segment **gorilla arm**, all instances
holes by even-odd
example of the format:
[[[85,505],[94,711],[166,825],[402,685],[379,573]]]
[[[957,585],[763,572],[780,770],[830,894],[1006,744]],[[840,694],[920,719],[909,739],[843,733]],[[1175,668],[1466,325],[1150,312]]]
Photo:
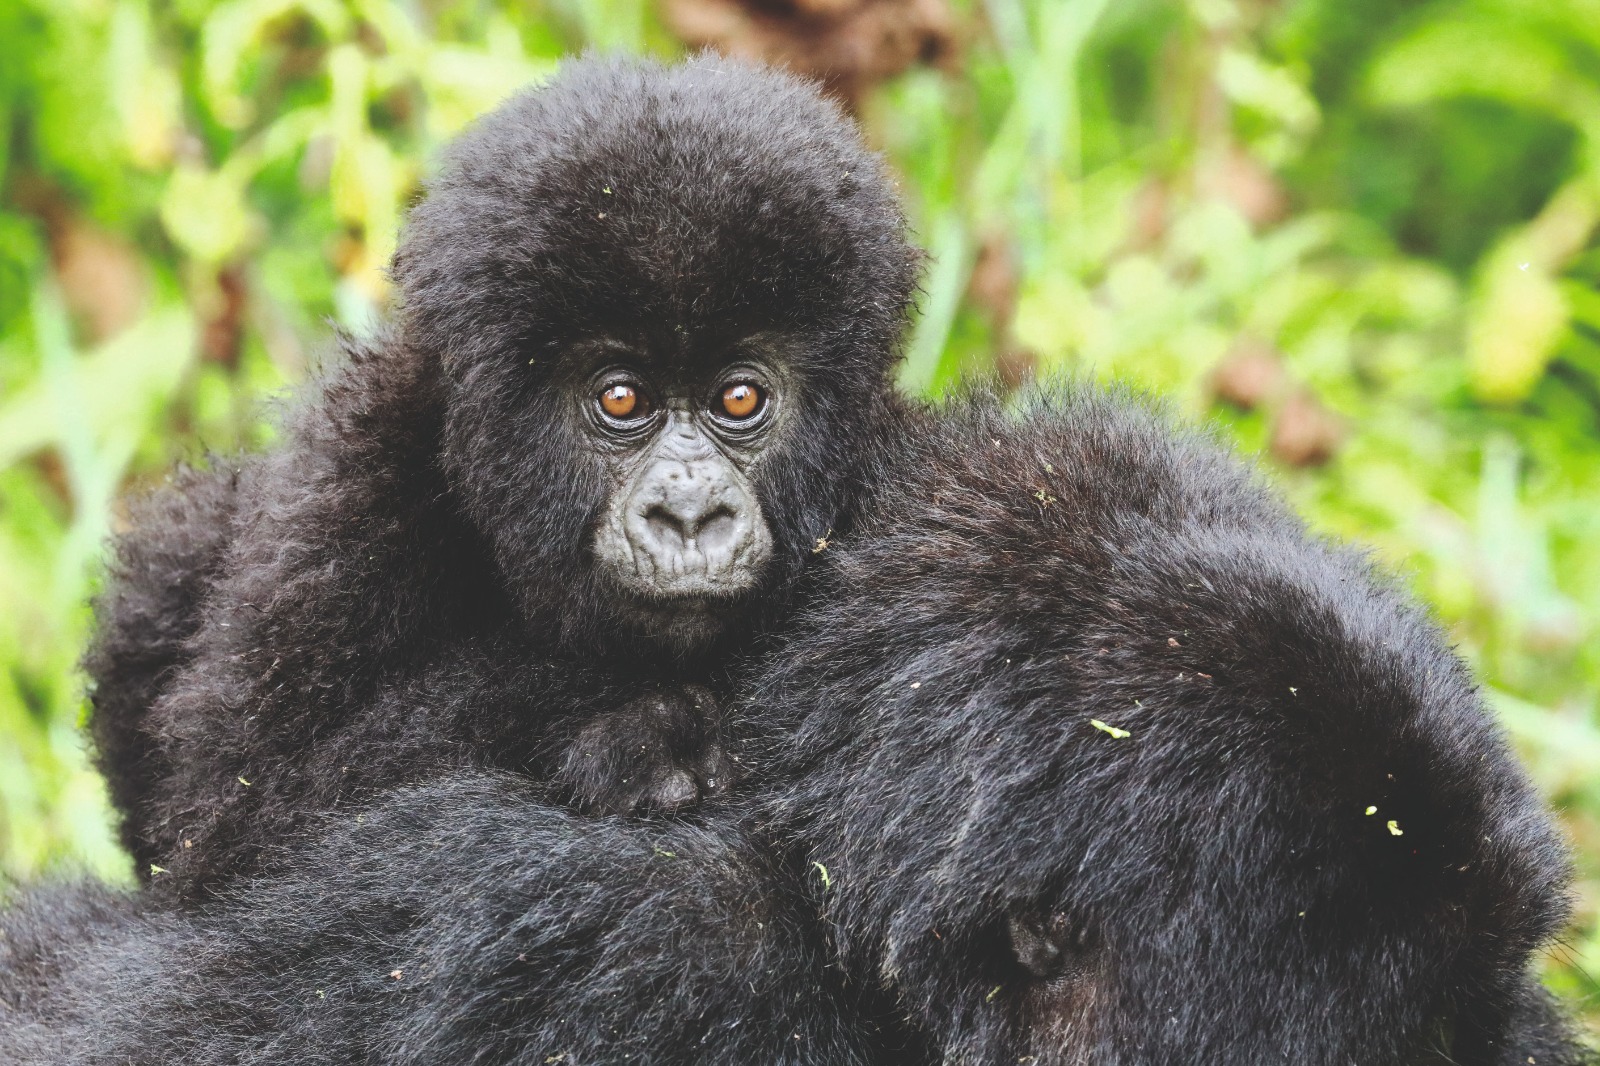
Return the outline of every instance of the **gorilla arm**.
[[[586,818],[543,804],[507,775],[457,774],[382,796],[362,814],[347,813],[300,851],[279,855],[271,875],[240,882],[199,909],[178,916],[143,899],[99,891],[43,893],[0,915],[0,1062],[136,1066],[379,1062],[423,1066],[452,1061],[534,1066],[604,1062],[825,1064],[841,1066],[883,1061],[863,1020],[777,872],[733,825],[648,825],[635,820]]]

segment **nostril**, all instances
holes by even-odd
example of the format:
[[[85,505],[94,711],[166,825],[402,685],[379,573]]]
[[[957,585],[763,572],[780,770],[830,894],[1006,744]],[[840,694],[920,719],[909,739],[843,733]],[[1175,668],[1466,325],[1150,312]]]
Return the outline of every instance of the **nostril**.
[[[729,507],[718,507],[701,518],[693,535],[698,546],[705,552],[719,552],[729,547],[736,537],[738,528],[737,514]]]
[[[668,544],[681,545],[689,539],[690,534],[682,520],[665,507],[658,504],[648,508],[643,515],[644,521],[653,538],[659,542]]]
[[[647,508],[641,515],[652,538],[659,544],[681,547],[693,542],[702,552],[715,552],[727,549],[737,537],[739,524],[737,512],[731,507],[719,505],[702,514],[686,514],[668,504],[657,503]]]

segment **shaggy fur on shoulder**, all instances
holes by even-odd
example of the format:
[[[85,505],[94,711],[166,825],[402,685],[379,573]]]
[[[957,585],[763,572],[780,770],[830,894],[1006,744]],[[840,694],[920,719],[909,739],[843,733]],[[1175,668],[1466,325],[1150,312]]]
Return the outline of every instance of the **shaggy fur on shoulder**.
[[[849,526],[861,468],[894,404],[887,381],[909,304],[917,261],[879,161],[862,147],[852,126],[808,86],[778,73],[703,58],[677,67],[589,58],[567,64],[549,85],[516,98],[458,139],[408,225],[395,266],[401,309],[393,329],[370,343],[345,342],[345,360],[310,389],[275,449],[223,477],[187,476],[138,510],[98,607],[98,637],[88,657],[99,764],[124,815],[123,838],[145,877],[154,863],[166,869],[153,884],[192,900],[252,865],[263,847],[279,843],[309,815],[455,766],[500,767],[548,781],[567,742],[588,720],[670,684],[701,683],[776,616],[818,537]],[[760,329],[786,336],[784,372],[798,383],[783,447],[765,453],[751,475],[775,548],[730,637],[686,660],[623,621],[588,549],[607,488],[602,460],[568,408],[571,344],[596,333],[633,340],[663,367],[686,375]]]
[[[1064,1066],[1211,1066],[1287,1062],[1310,1066],[1574,1066],[1591,1062],[1529,972],[1530,959],[1565,920],[1565,857],[1546,816],[1437,629],[1352,552],[1316,540],[1222,451],[1124,399],[1078,390],[1039,397],[1017,410],[978,398],[921,423],[875,472],[871,515],[825,552],[816,588],[778,653],[750,667],[741,725],[761,763],[745,794],[657,825],[573,818],[500,777],[444,777],[335,822],[318,844],[274,856],[270,874],[181,919],[95,901],[20,908],[5,924],[0,1051],[20,1061],[134,1062],[1019,1063]]]
[[[90,730],[97,763],[105,774],[114,808],[122,812],[143,812],[164,787],[167,770],[157,738],[147,729],[147,713],[188,656],[185,649],[200,624],[202,602],[217,577],[217,566],[227,547],[237,488],[237,471],[220,464],[212,470],[181,468],[162,489],[132,503],[128,520],[131,532],[116,539],[103,591],[95,605],[97,635],[82,664],[94,684]],[[137,815],[121,820],[122,844],[144,869],[158,857]]]
[[[812,884],[846,972],[891,988],[917,1028],[934,1036],[940,1061],[1060,1064],[1501,1064],[1581,1061],[1528,972],[1530,958],[1566,920],[1564,848],[1463,667],[1434,625],[1351,551],[1311,538],[1281,504],[1208,439],[1172,431],[1145,407],[1084,389],[1005,408],[990,402],[956,405],[878,473],[874,517],[830,554],[827,580],[749,705],[760,723],[778,726],[769,774],[795,783],[770,803],[771,831],[828,878]]]

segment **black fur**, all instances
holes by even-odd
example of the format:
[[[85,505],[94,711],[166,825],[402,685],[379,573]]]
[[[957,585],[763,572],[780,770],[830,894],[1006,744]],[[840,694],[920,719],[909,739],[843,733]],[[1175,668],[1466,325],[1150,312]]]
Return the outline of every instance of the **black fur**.
[[[397,326],[370,345],[346,341],[346,361],[314,386],[272,453],[244,461],[225,500],[183,498],[205,480],[185,479],[142,510],[99,607],[99,636],[89,658],[100,765],[125,816],[123,838],[158,887],[192,899],[253,866],[262,847],[280,842],[309,815],[452,767],[497,767],[563,783],[580,798],[637,787],[615,773],[652,774],[698,745],[706,776],[726,777],[715,713],[700,719],[693,693],[780,608],[818,537],[848,526],[864,462],[895,403],[888,382],[917,267],[885,176],[846,120],[810,88],[779,74],[704,58],[679,67],[592,59],[569,63],[550,85],[518,97],[459,139],[408,224],[394,270],[401,297]],[[692,376],[753,331],[780,337],[784,371],[795,387],[784,434],[750,473],[775,549],[731,636],[691,657],[659,646],[627,615],[588,548],[607,489],[604,465],[570,409],[575,344],[598,337],[628,342],[664,374]],[[565,751],[578,738],[617,743],[588,761]],[[595,738],[595,722],[615,723],[614,736]]]
[[[586,819],[546,805],[510,776],[453,775],[390,795],[369,815],[345,817],[317,843],[285,856],[274,877],[236,885],[186,913],[104,893],[46,894],[15,909],[0,927],[0,1060],[16,1064],[348,1064],[712,1062],[849,1064],[882,1061],[838,974],[828,968],[801,901],[780,891],[769,860],[727,829]]]
[[[776,726],[769,776],[795,782],[772,799],[769,832],[829,874],[821,913],[848,974],[885,983],[944,1061],[1070,1063],[1505,1063],[1582,1061],[1528,973],[1530,957],[1566,919],[1564,853],[1547,816],[1482,705],[1473,682],[1433,625],[1353,552],[1310,538],[1286,509],[1208,440],[1171,431],[1143,407],[1087,390],[1005,411],[996,403],[954,407],[878,474],[874,516],[830,556],[827,581],[750,703],[757,724]]]
[[[148,725],[148,711],[187,658],[186,648],[200,622],[201,603],[217,575],[217,566],[225,549],[237,493],[237,472],[221,462],[210,469],[180,468],[163,488],[133,503],[127,518],[129,532],[114,541],[112,557],[95,612],[99,636],[85,656],[84,669],[94,681],[94,713],[88,722],[96,764],[106,778],[114,808],[120,812],[140,811],[161,787],[166,772],[160,748]],[[136,819],[122,820],[121,842],[143,869],[159,857]]]
[[[1221,1066],[1248,1063],[1500,1066],[1590,1063],[1528,971],[1531,956],[1565,920],[1563,849],[1463,670],[1432,625],[1349,551],[1317,541],[1221,451],[1125,400],[1082,390],[1012,410],[971,400],[916,424],[874,471],[871,513],[821,555],[823,572],[781,649],[751,668],[737,712],[758,764],[742,792],[684,820],[655,824],[572,817],[506,777],[448,774],[339,817],[316,843],[273,856],[266,875],[179,919],[150,903],[37,904],[6,919],[9,1019],[0,1020],[0,1049],[24,1061],[151,1062],[937,1062]]]

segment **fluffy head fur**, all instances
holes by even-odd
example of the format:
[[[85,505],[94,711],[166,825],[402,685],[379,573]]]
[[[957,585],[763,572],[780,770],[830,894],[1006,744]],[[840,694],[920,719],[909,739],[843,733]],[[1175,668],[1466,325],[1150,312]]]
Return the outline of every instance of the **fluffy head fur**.
[[[459,139],[411,218],[395,265],[407,342],[442,359],[447,373],[442,461],[451,488],[491,545],[502,572],[527,614],[561,627],[601,611],[599,631],[615,624],[604,606],[619,599],[593,568],[584,538],[606,493],[604,468],[580,437],[563,387],[576,372],[572,348],[598,339],[624,346],[664,377],[697,380],[716,370],[743,341],[758,336],[780,351],[799,419],[756,470],[756,491],[778,543],[768,589],[793,577],[816,540],[842,518],[855,462],[889,401],[888,369],[903,328],[918,266],[880,162],[861,146],[850,123],[811,87],[774,72],[703,57],[674,68],[623,60],[570,63],[553,83],[510,102]]]

